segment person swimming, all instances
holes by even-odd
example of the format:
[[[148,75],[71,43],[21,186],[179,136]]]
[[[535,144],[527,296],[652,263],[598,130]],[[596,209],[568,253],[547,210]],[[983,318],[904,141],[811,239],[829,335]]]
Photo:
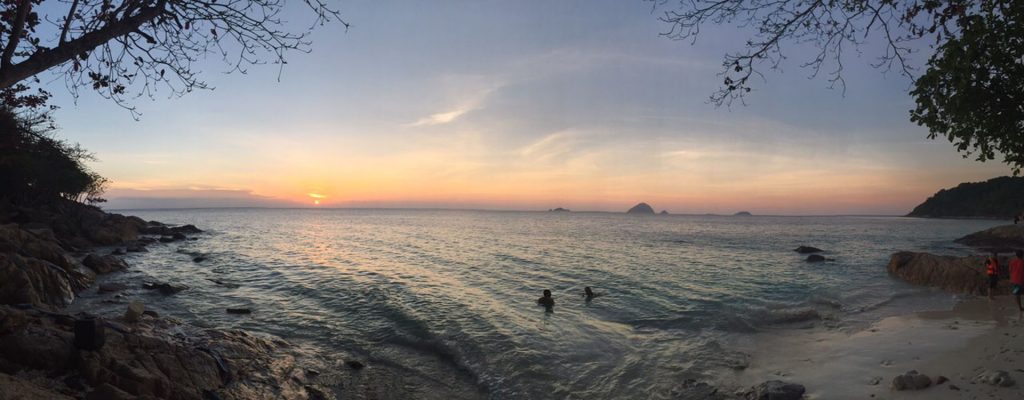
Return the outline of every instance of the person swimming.
[[[543,292],[543,296],[538,299],[537,302],[540,305],[542,305],[549,309],[553,307],[555,303],[550,290],[545,289]]]
[[[588,286],[584,288],[584,293],[583,295],[588,302],[594,298],[599,297],[603,295],[603,293],[596,293],[591,289],[592,288]]]

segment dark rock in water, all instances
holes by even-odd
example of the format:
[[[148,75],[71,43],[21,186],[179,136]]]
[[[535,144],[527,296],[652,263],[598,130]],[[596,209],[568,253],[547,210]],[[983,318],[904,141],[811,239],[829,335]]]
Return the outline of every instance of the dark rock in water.
[[[358,361],[354,360],[350,360],[345,362],[345,365],[355,370],[360,370],[364,368],[365,366],[364,364]]]
[[[185,240],[188,238],[183,234],[179,232],[176,232],[171,235],[172,239],[176,241]]]
[[[823,256],[815,254],[810,254],[806,259],[807,262],[822,262],[830,260],[828,259]]]
[[[655,214],[654,209],[649,205],[645,203],[641,202],[628,210],[626,214],[644,214],[651,215]]]
[[[147,290],[156,290],[160,291],[163,295],[172,295],[182,291],[188,289],[188,286],[180,284],[163,283],[159,283],[145,282],[142,287]]]
[[[105,282],[98,285],[98,293],[107,293],[123,291],[129,288],[126,284],[117,282]]]
[[[175,240],[173,237],[169,236],[163,236],[159,238],[159,241],[163,243],[169,243],[175,241]]]
[[[92,351],[100,349],[105,343],[105,330],[102,320],[94,317],[83,317],[74,321],[74,346],[79,349]]]
[[[794,251],[801,254],[807,254],[823,252],[823,250],[814,247],[808,246],[804,246],[800,245],[802,246],[797,247]]]
[[[88,254],[82,261],[83,264],[96,272],[96,273],[101,274],[122,270],[127,268],[127,264],[119,257],[112,255],[99,256],[95,254]]]
[[[947,377],[943,376],[938,376],[935,383],[936,385],[940,385],[950,380]]]
[[[143,244],[135,243],[127,246],[126,249],[127,252],[148,252],[148,251]]]
[[[913,284],[939,288],[956,293],[977,294],[987,294],[988,280],[985,274],[985,256],[956,257],[935,255],[927,253],[907,252],[893,253],[887,268],[889,274]],[[1005,279],[1000,281],[994,293],[998,295],[1009,293],[1009,283]],[[1000,259],[1000,265],[1007,265],[1007,259]]]
[[[549,209],[549,212],[571,212],[569,211],[571,210],[560,207],[552,209]]]
[[[207,257],[201,255],[193,258],[192,261],[196,263],[200,263],[208,259],[207,258]]]
[[[126,253],[124,249],[119,247],[117,248],[116,248],[109,254],[111,255],[118,256],[125,255]]]
[[[227,307],[226,312],[230,314],[250,314],[252,313],[251,309],[247,308],[228,308]]]
[[[798,400],[802,398],[806,390],[803,385],[789,383],[777,380],[773,380],[764,382],[753,387],[744,394],[745,400]]]
[[[667,210],[663,210],[658,214],[661,215],[669,215],[669,211],[668,213]]]
[[[896,376],[891,383],[891,388],[898,391],[911,390],[919,390],[927,388],[931,386],[932,382],[931,378],[926,375],[918,373],[916,370],[912,370],[900,375]]]
[[[1005,252],[1018,248],[1024,247],[1024,224],[1017,224],[1013,225],[1004,225],[973,233],[955,240],[954,242],[974,247],[980,247],[991,248]]]
[[[145,315],[155,318],[159,318],[159,314],[155,311],[151,310],[144,310],[142,314]]]
[[[693,379],[687,379],[678,387],[672,390],[672,398],[675,400],[719,400],[724,398],[715,387],[703,382],[698,382]]]
[[[172,236],[176,234],[194,234],[204,232],[191,224],[177,227],[171,227],[163,224],[155,225],[151,224],[141,229],[141,233],[145,234],[167,236]]]
[[[741,211],[736,213],[735,212],[734,216],[751,216],[753,215],[749,212],[745,211]]]

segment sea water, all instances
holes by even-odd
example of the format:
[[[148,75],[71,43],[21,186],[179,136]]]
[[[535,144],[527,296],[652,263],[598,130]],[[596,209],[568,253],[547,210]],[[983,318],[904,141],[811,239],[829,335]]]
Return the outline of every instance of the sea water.
[[[150,245],[150,253],[131,253],[128,261],[147,279],[187,284],[191,289],[170,297],[149,299],[162,311],[203,326],[246,329],[281,336],[323,359],[358,358],[390,386],[385,395],[446,398],[666,398],[686,378],[711,379],[747,365],[747,355],[734,351],[729,343],[767,329],[843,328],[916,309],[949,307],[953,296],[888,278],[885,270],[890,254],[901,249],[958,255],[971,251],[952,242],[954,238],[996,225],[999,221],[915,219],[894,217],[646,216],[606,213],[505,212],[489,211],[316,209],[200,209],[121,211],[170,224],[194,224],[206,231],[194,241]],[[792,250],[801,244],[823,248],[831,262],[811,263]],[[550,289],[557,304],[549,311],[535,304],[543,289]],[[226,315],[225,307],[253,308],[251,316]],[[586,285],[602,295],[589,301],[581,295]],[[197,263],[192,258],[201,253],[208,259]]]

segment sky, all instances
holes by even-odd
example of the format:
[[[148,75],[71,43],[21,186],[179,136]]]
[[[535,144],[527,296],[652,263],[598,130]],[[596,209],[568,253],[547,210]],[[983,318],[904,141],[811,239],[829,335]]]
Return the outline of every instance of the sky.
[[[938,189],[1009,174],[1004,164],[963,159],[946,140],[928,140],[926,130],[909,122],[909,79],[870,67],[879,53],[870,45],[844,59],[846,91],[836,90],[798,65],[813,50],[790,44],[781,71],[767,71],[744,105],[716,107],[707,101],[718,85],[722,56],[743,46],[747,31],[733,26],[708,26],[696,42],[670,40],[659,35],[668,28],[648,1],[470,1],[410,2],[346,1],[337,3],[350,28],[329,24],[314,31],[312,53],[291,53],[283,70],[271,65],[253,68],[246,74],[226,74],[229,67],[214,56],[196,66],[214,90],[199,90],[178,98],[163,93],[135,100],[140,119],[88,90],[72,99],[58,76],[42,74],[55,96],[60,137],[82,144],[96,154],[95,170],[112,181],[106,208],[257,207],[372,207],[543,210],[562,206],[573,210],[622,211],[641,201],[673,213],[838,214],[903,215]],[[284,14],[291,23],[309,20],[298,8]]]

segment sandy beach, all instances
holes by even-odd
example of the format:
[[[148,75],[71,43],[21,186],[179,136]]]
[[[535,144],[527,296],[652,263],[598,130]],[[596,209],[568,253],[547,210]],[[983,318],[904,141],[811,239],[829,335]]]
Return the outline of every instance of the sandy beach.
[[[806,399],[1024,399],[1024,388],[1020,383],[1024,377],[1021,361],[1024,348],[1024,317],[1016,311],[1011,296],[999,296],[993,303],[983,298],[967,298],[948,311],[929,311],[882,319],[865,328],[824,330],[818,329],[773,331],[751,338],[751,365],[731,378],[739,388],[754,382],[776,379],[803,384],[807,388]],[[930,377],[932,385],[924,389],[898,391],[891,388],[894,377],[914,369]],[[977,375],[996,370],[1006,371],[1017,383],[1008,387],[1001,387],[978,381]],[[949,380],[936,385],[940,376]]]

